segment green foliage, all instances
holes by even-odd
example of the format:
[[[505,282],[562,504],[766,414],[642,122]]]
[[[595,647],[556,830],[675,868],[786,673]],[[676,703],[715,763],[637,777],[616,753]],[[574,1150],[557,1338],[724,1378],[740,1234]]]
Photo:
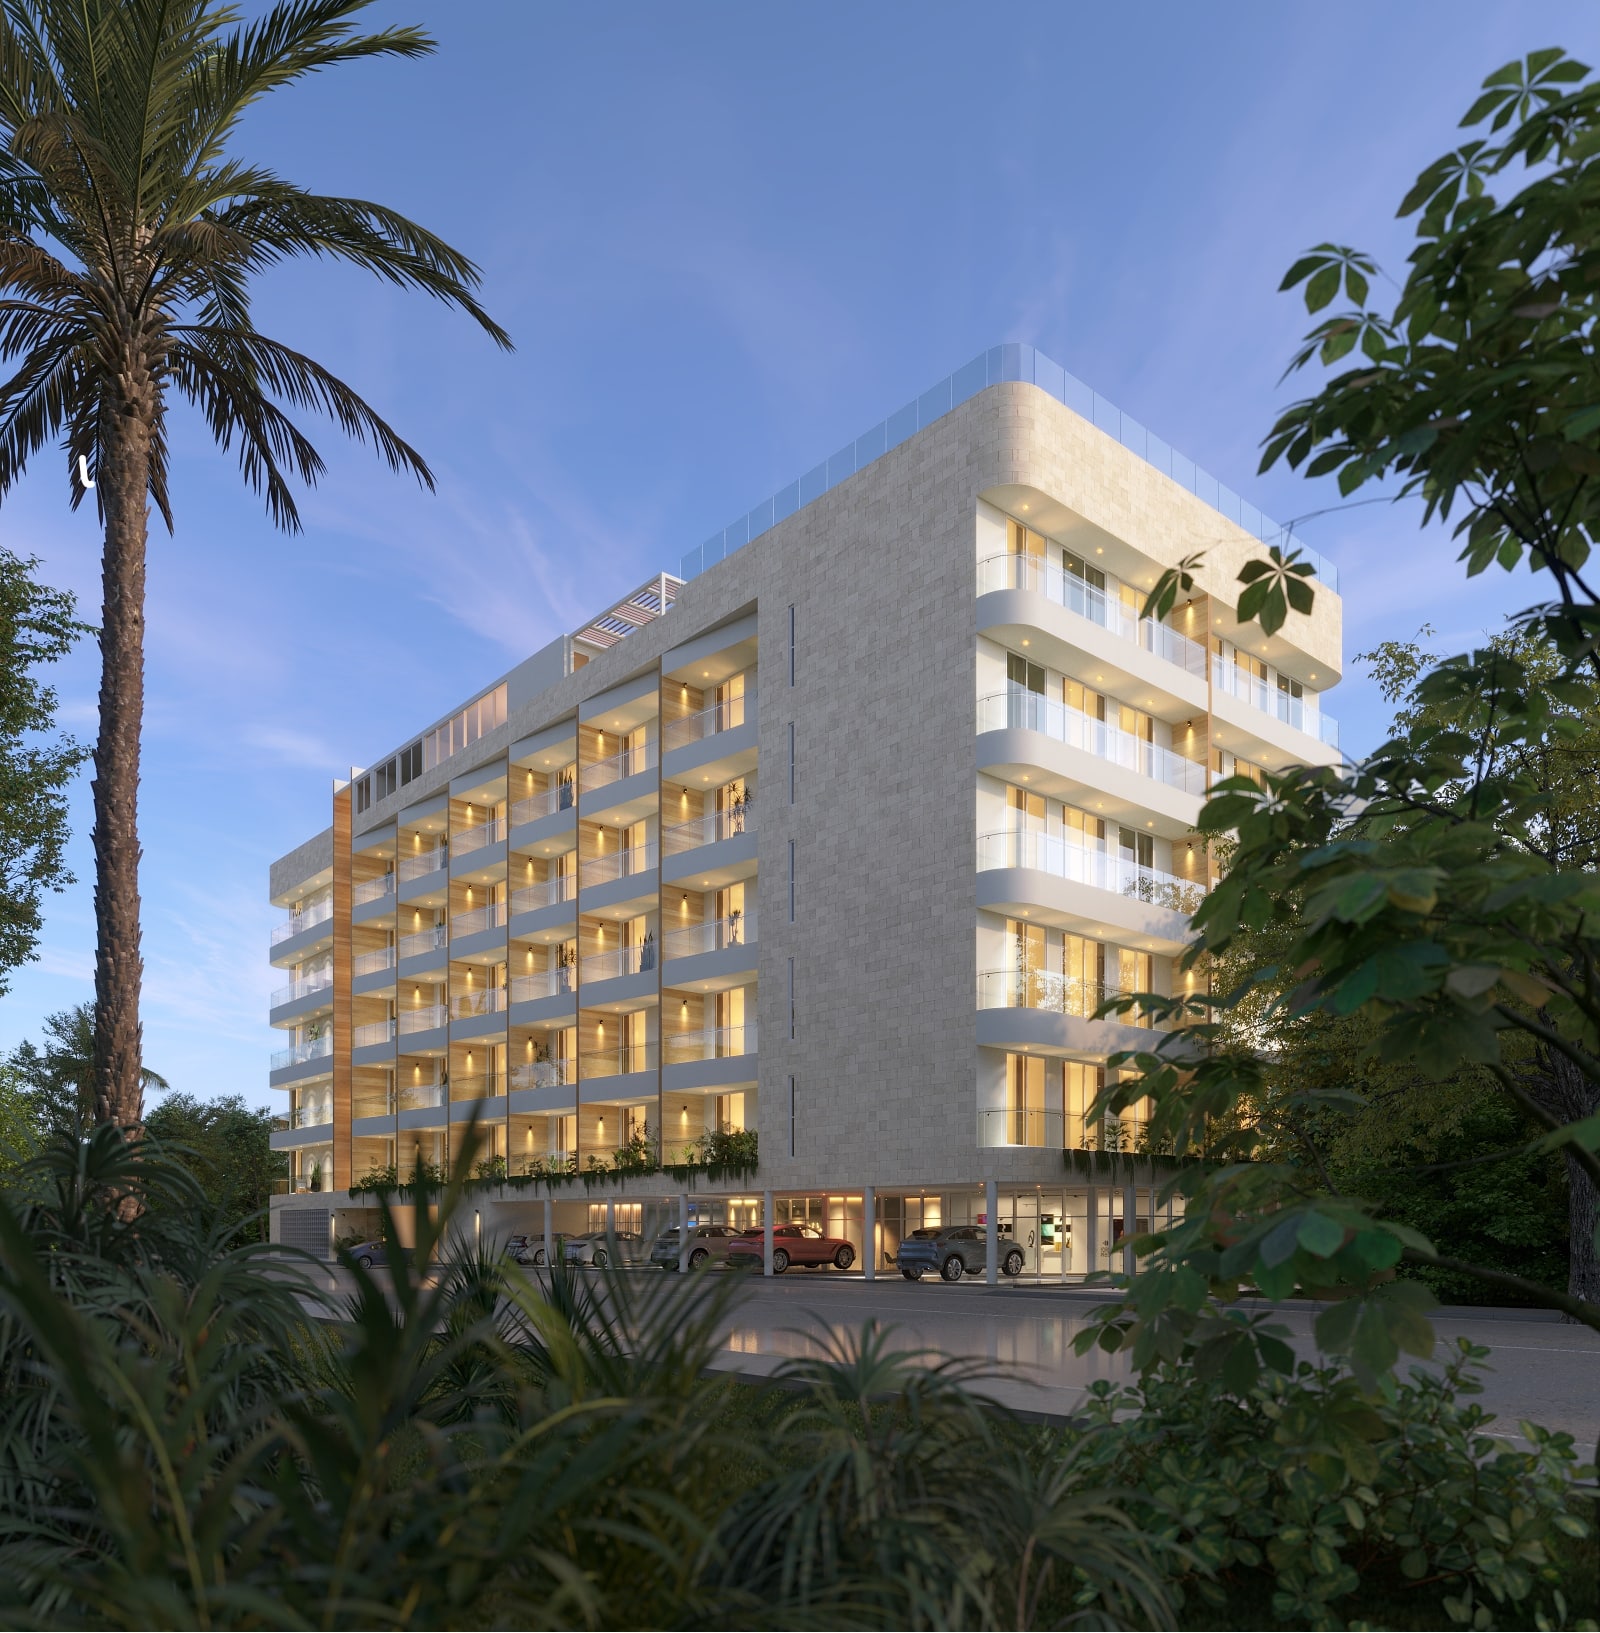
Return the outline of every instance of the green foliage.
[[[42,1048],[26,1040],[13,1053],[8,1062],[27,1099],[33,1143],[54,1139],[77,1139],[87,1134],[95,1119],[95,1021],[93,1005],[85,1003],[44,1018]],[[144,1089],[166,1091],[170,1085],[160,1074],[147,1067],[141,1072]]]
[[[241,1096],[234,1095],[207,1102],[182,1092],[168,1094],[145,1118],[147,1133],[165,1142],[175,1156],[190,1168],[226,1224],[248,1228],[251,1235],[262,1242],[268,1239],[267,1213],[274,1180],[287,1176],[287,1156],[271,1150],[272,1115],[266,1108],[251,1110]]]
[[[85,753],[71,738],[56,734],[56,695],[40,681],[37,671],[65,656],[84,627],[75,620],[73,596],[38,585],[32,575],[37,561],[20,558],[0,546],[0,995],[8,989],[10,972],[35,956],[44,892],[61,890],[73,880],[62,859],[68,831],[65,792]]]

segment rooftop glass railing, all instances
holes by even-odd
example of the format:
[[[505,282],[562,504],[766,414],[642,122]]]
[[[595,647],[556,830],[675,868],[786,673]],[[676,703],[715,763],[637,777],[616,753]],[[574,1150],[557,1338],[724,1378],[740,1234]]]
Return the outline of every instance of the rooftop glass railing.
[[[333,908],[331,896],[307,905],[300,913],[293,913],[284,921],[274,927],[271,933],[271,944],[275,946],[316,926],[327,922],[332,918]]]
[[[383,874],[367,880],[356,882],[352,889],[352,906],[358,906],[381,899],[393,893],[395,886],[395,878],[393,874]]]
[[[657,848],[654,842],[583,860],[580,864],[580,884],[582,889],[588,889],[626,877],[647,873],[657,866]]]
[[[544,792],[532,795],[515,802],[511,809],[511,822],[513,826],[522,825],[554,814],[558,811],[572,809],[577,801],[574,782],[567,780]]]
[[[662,938],[664,957],[668,960],[702,954],[740,945],[754,945],[758,935],[757,915],[753,912],[735,913],[722,918],[666,930]]]
[[[502,842],[506,837],[507,825],[504,819],[497,819],[464,829],[455,835],[451,841],[451,853],[458,857]]]
[[[396,947],[386,946],[355,955],[352,961],[352,976],[357,977],[373,974],[394,968],[396,961]]]
[[[665,828],[662,833],[663,854],[674,855],[741,834],[755,832],[755,812],[753,803],[748,803],[730,809],[710,812],[699,818]]]
[[[1203,796],[1206,786],[1206,767],[1041,694],[1013,686],[1006,691],[982,698],[978,705],[978,732],[1018,728],[1039,733],[1188,794]]]
[[[1131,995],[1127,990],[1104,982],[1075,978],[1044,969],[985,971],[978,976],[978,1009],[1021,1008],[1044,1011],[1084,1019],[1092,1018],[1101,1004]],[[1135,1011],[1115,1018],[1125,1025],[1149,1025],[1148,1021]]]
[[[445,924],[438,924],[400,937],[397,944],[400,959],[406,959],[421,956],[444,949],[447,944],[447,930]]]
[[[993,346],[684,556],[680,576],[688,581],[753,540],[987,387],[1008,381],[1036,385],[1265,545],[1299,548],[1321,582],[1337,593],[1337,568],[1280,526],[1029,344]]]
[[[613,783],[651,769],[657,764],[657,745],[653,740],[606,758],[583,766],[580,773],[581,789],[584,794],[589,794]]]
[[[1216,689],[1238,698],[1257,710],[1312,736],[1334,748],[1339,746],[1339,730],[1337,721],[1311,704],[1251,675],[1234,662],[1212,655],[1212,683]]]
[[[757,1052],[757,1025],[752,1022],[744,1025],[669,1033],[664,1040],[664,1063],[670,1065],[749,1055]]]
[[[1010,829],[979,836],[976,867],[979,872],[1004,868],[1027,868],[1191,915],[1206,895],[1203,883],[1135,863],[1114,852],[1095,851],[1054,834]]]
[[[270,1058],[270,1069],[275,1071],[297,1065],[304,1064],[332,1054],[333,1038],[331,1030],[326,1030],[318,1037],[304,1040],[287,1048],[274,1052]]]
[[[670,751],[713,735],[739,727],[756,718],[756,694],[753,690],[744,694],[715,703],[694,713],[667,721],[662,728],[663,751]]]
[[[1205,647],[1169,626],[1151,619],[1143,619],[1078,576],[1041,560],[1011,553],[988,557],[978,565],[978,594],[1015,588],[1036,593],[1201,679],[1205,677]]]
[[[520,887],[511,893],[511,912],[517,914],[540,910],[557,904],[575,899],[578,880],[575,872]]]
[[[448,846],[442,844],[427,849],[408,852],[400,857],[397,867],[397,874],[400,882],[405,883],[426,875],[446,866],[449,858]]]

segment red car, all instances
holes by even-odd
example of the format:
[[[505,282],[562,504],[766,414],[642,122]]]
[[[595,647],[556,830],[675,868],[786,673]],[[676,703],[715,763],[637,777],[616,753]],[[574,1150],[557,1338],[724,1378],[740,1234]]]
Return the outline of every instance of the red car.
[[[783,1274],[792,1264],[816,1268],[829,1265],[847,1271],[855,1262],[856,1250],[848,1240],[828,1237],[811,1225],[787,1224],[774,1227],[773,1274]],[[742,1233],[728,1248],[726,1258],[730,1267],[752,1262],[759,1267],[764,1260],[764,1234],[761,1228]]]

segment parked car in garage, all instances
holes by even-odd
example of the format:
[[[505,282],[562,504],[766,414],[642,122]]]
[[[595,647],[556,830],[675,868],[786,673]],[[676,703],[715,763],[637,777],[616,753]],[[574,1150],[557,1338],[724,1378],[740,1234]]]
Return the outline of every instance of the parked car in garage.
[[[640,1264],[647,1260],[647,1246],[641,1233],[626,1231],[607,1232],[598,1231],[565,1239],[563,1250],[565,1263],[591,1266],[604,1269],[609,1263]]]
[[[958,1225],[931,1229],[918,1229],[902,1239],[896,1260],[905,1279],[918,1280],[928,1271],[937,1271],[945,1282],[958,1282],[964,1274],[983,1274],[987,1265],[986,1231],[983,1225]],[[1025,1256],[1021,1248],[1002,1235],[998,1245],[998,1268],[1007,1277],[1020,1276],[1025,1264]]]
[[[854,1264],[856,1253],[854,1245],[846,1239],[829,1237],[813,1225],[787,1224],[774,1227],[773,1274],[783,1274],[792,1264],[813,1268],[828,1266],[847,1271]],[[764,1231],[759,1228],[741,1234],[728,1249],[727,1257],[730,1265],[761,1266],[764,1260]]]
[[[347,1250],[354,1262],[364,1268],[387,1268],[385,1244],[382,1240],[373,1240],[354,1245]]]
[[[691,1225],[687,1266],[694,1270],[709,1261],[717,1262],[725,1259],[731,1241],[738,1235],[731,1227],[723,1225]],[[657,1237],[650,1250],[650,1262],[670,1271],[678,1269],[680,1262],[679,1226],[671,1226]]]
[[[513,1234],[507,1238],[504,1253],[515,1262],[525,1267],[543,1267],[546,1262],[544,1242],[542,1236],[535,1237],[524,1234]],[[559,1255],[562,1250],[562,1237],[557,1235],[552,1238],[555,1251]]]

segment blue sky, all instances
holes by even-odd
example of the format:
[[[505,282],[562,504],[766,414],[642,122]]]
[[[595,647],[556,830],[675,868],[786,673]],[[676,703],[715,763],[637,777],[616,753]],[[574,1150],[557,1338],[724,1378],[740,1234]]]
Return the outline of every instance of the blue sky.
[[[1445,149],[1485,73],[1547,43],[1594,56],[1593,5],[1537,4],[970,4],[414,4],[377,5],[373,17],[428,25],[441,50],[423,63],[363,65],[286,93],[251,117],[242,149],[308,187],[384,200],[442,233],[484,266],[486,302],[518,342],[507,358],[464,321],[342,270],[286,270],[258,287],[259,326],[315,355],[358,388],[427,455],[440,481],[430,497],[318,428],[330,473],[303,505],[304,535],[279,535],[190,416],[175,425],[176,537],[152,534],[143,818],[147,1060],[179,1089],[267,1101],[268,862],[326,824],[331,778],[372,760],[563,629],[570,629],[990,343],[1028,340],[1281,522],[1337,501],[1327,486],[1255,471],[1260,439],[1294,388],[1277,383],[1305,315],[1276,285],[1299,250],[1324,238],[1364,245],[1398,271],[1408,244],[1393,209],[1420,168]],[[1389,717],[1353,655],[1430,620],[1453,651],[1531,597],[1502,576],[1465,585],[1448,539],[1419,532],[1414,511],[1377,506],[1321,517],[1304,531],[1344,575],[1348,680],[1328,702],[1356,751],[1376,743]],[[40,1016],[91,996],[93,925],[87,779],[73,796],[75,887],[50,902],[41,956],[0,1000],[0,1050],[37,1033]],[[63,472],[41,463],[0,512],[0,537],[97,610],[99,543],[89,509],[69,517]],[[70,729],[92,735],[98,654],[86,646],[56,677]]]

